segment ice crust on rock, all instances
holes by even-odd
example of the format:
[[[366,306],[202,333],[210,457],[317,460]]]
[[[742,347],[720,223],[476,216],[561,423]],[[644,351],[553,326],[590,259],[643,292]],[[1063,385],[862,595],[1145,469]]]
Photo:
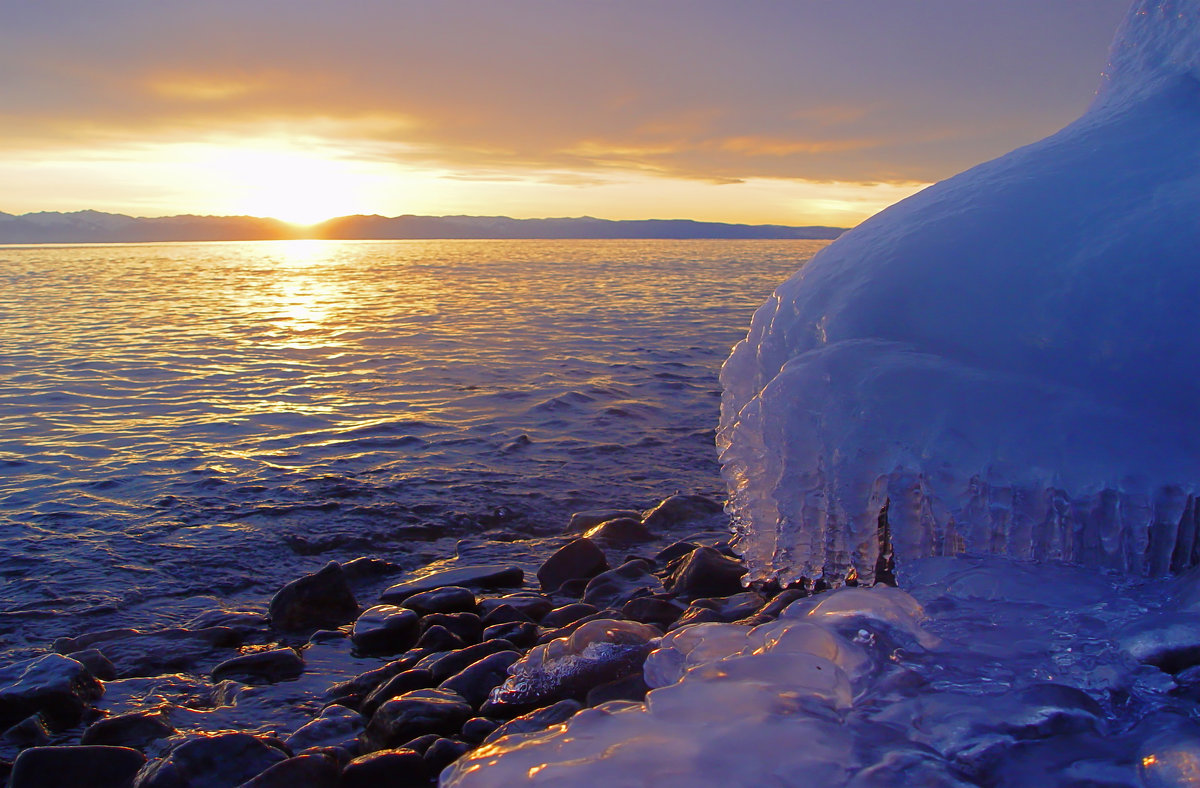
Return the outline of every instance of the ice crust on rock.
[[[1193,0],[1138,0],[1119,32],[1098,96],[1084,116],[1053,136],[955,176],[885,210],[821,251],[756,311],[747,338],[736,346],[722,371],[724,394],[718,443],[740,550],[750,567],[749,580],[873,579],[880,550],[880,513],[883,507],[900,573],[915,558],[971,551],[1035,560],[1057,559],[1153,576],[1196,563],[1200,555],[1196,498],[1200,484],[1200,335],[1190,321],[1200,297],[1200,4]]]

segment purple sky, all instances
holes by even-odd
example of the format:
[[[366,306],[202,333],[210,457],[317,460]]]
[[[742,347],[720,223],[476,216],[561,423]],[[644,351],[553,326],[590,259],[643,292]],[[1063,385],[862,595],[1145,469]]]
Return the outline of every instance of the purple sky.
[[[299,217],[296,183],[312,183],[311,216],[324,212],[568,214],[689,216],[708,219],[849,223],[914,189],[1052,132],[1080,114],[1092,96],[1127,0],[891,0],[508,2],[263,1],[147,2],[41,1],[6,5],[0,36],[0,211],[94,208],[143,213],[270,211],[273,200]]]

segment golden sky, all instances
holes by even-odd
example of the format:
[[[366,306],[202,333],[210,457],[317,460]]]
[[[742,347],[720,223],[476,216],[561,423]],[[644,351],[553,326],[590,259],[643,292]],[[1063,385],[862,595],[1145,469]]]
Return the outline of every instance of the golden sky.
[[[95,209],[136,215],[249,214],[306,222],[352,213],[675,218],[756,223],[851,225],[922,186],[1052,132],[1079,114],[1091,98],[1127,0],[775,0],[504,0],[355,0],[207,0],[200,2],[47,0],[0,3],[0,212]]]

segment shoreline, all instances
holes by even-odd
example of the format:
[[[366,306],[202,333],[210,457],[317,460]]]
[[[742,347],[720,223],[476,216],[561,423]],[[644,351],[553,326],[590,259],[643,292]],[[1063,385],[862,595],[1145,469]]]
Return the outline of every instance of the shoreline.
[[[507,668],[540,644],[567,637],[589,622],[623,620],[654,628],[654,636],[685,623],[745,620],[762,615],[775,596],[740,587],[745,568],[728,547],[727,517],[711,497],[675,495],[649,510],[610,510],[576,513],[561,535],[500,542],[459,541],[454,554],[409,571],[376,556],[362,556],[289,582],[270,600],[270,614],[213,609],[178,627],[154,630],[117,629],[56,638],[49,653],[0,668],[0,777],[10,771],[10,788],[49,784],[45,769],[75,775],[75,784],[161,786],[214,757],[241,770],[236,785],[353,785],[360,775],[403,772],[411,785],[433,785],[439,772],[506,722],[526,730],[560,721],[581,708],[614,699],[639,700],[648,689],[640,677],[641,661],[606,668],[569,690],[550,690],[536,703],[492,705],[485,698],[508,677]],[[388,701],[432,704],[431,709],[454,705],[460,719],[381,733],[380,709]],[[116,759],[120,780],[111,782],[106,759]],[[97,784],[80,775],[108,774]]]

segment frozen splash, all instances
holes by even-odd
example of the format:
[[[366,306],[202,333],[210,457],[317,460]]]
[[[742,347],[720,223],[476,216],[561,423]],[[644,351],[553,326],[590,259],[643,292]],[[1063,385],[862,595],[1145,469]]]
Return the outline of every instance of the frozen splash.
[[[740,549],[752,568],[748,579],[873,579],[880,550],[880,513],[884,506],[899,570],[916,557],[972,552],[1039,560],[1051,558],[1154,576],[1198,562],[1196,494],[1200,487],[1200,341],[1191,319],[1200,296],[1200,4],[1193,0],[1139,0],[1120,30],[1097,101],[1081,119],[1046,139],[964,172],[886,210],[822,251],[769,298],[722,369],[724,396],[718,442]]]

